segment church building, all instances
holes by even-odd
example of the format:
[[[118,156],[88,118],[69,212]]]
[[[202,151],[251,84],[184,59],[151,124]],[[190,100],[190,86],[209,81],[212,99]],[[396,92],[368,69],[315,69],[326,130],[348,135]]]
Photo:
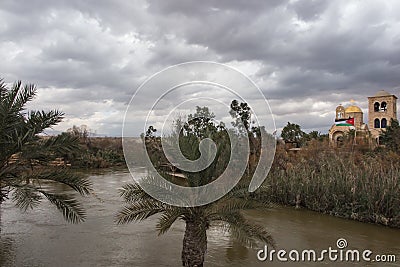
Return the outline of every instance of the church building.
[[[358,106],[354,105],[354,100],[351,105],[346,108],[340,104],[336,109],[335,124],[329,129],[329,139],[331,144],[338,145],[343,141],[343,137],[352,130],[354,130],[357,137],[364,137],[375,142],[376,145],[379,145],[379,136],[382,131],[384,131],[387,126],[390,125],[391,119],[397,119],[397,107],[396,105],[397,97],[383,90],[382,90],[373,95],[375,96],[368,97],[368,123],[363,123],[363,111]]]

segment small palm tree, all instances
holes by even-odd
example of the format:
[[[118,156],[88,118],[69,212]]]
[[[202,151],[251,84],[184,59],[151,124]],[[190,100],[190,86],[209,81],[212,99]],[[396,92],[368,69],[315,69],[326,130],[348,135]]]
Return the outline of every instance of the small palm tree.
[[[85,212],[80,203],[72,195],[65,193],[55,193],[50,184],[62,184],[67,186],[82,195],[90,194],[91,186],[90,181],[64,168],[52,166],[51,162],[57,157],[79,150],[78,138],[66,134],[45,138],[37,136],[47,128],[54,126],[62,120],[63,116],[62,112],[54,110],[48,112],[42,111],[33,111],[27,112],[25,108],[26,104],[33,99],[36,93],[36,88],[33,84],[22,86],[20,81],[15,83],[9,90],[0,79],[0,205],[5,200],[11,197],[12,201],[23,210],[36,207],[43,198],[47,199],[59,209],[67,221],[75,223],[85,220]]]
[[[268,203],[257,201],[255,197],[248,194],[249,179],[243,177],[241,182],[232,189],[228,194],[216,201],[206,205],[194,207],[180,207],[170,205],[153,198],[145,192],[139,184],[126,184],[121,190],[121,195],[127,204],[116,216],[117,223],[123,224],[135,221],[141,221],[159,213],[157,228],[159,235],[167,232],[175,221],[182,219],[185,223],[185,232],[183,240],[182,259],[182,265],[190,267],[203,266],[207,245],[207,230],[211,227],[219,227],[228,232],[246,245],[253,246],[259,242],[274,245],[271,235],[262,227],[254,224],[247,220],[243,214],[244,210],[269,208]],[[204,170],[196,173],[190,172],[185,172],[187,186],[200,186],[213,181],[218,175],[224,171],[223,167],[229,159],[229,143],[227,134],[208,120],[202,120],[197,119],[184,127],[184,133],[180,132],[180,147],[184,155],[191,160],[199,157],[198,146],[202,138],[211,137],[217,144],[217,150],[216,157],[210,166]],[[140,182],[142,186],[146,183],[145,188],[155,188],[161,195],[173,197],[168,185],[150,176]],[[198,107],[198,110],[204,113],[209,113],[208,109]],[[158,139],[151,139],[156,143]],[[194,119],[199,116],[195,113]]]
[[[261,242],[274,246],[274,242],[271,236],[264,228],[249,221],[243,216],[242,211],[246,210],[261,209],[265,210],[269,205],[256,201],[247,195],[248,185],[244,183],[237,186],[225,196],[217,201],[207,205],[198,207],[179,207],[166,204],[151,197],[137,184],[126,184],[121,191],[121,195],[127,204],[117,215],[117,223],[123,224],[135,221],[141,221],[157,214],[161,214],[156,227],[159,234],[163,234],[168,231],[174,222],[182,219],[185,223],[185,232],[183,240],[183,245],[181,257],[183,266],[198,267],[203,266],[207,245],[207,230],[211,227],[218,227],[228,232],[234,237],[244,244],[251,247]],[[168,189],[157,183],[150,176],[146,182],[154,186],[159,186],[161,190],[167,191]]]

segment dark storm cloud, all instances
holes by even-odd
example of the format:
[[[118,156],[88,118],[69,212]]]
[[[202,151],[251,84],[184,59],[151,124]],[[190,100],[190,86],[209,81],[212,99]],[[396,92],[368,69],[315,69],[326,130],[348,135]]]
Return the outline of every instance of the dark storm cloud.
[[[209,50],[206,46],[202,46],[193,44],[187,44],[185,39],[179,39],[175,36],[168,36],[170,37],[163,36],[158,40],[154,42],[154,47],[150,48],[151,55],[149,60],[146,65],[157,66],[157,65],[161,67],[184,62],[187,61],[202,61],[206,60],[213,61],[217,61],[218,56],[214,52]]]
[[[389,28],[393,28],[392,20],[397,22],[398,18],[392,9],[393,3],[379,5],[380,10],[376,10],[377,4],[367,5],[360,4],[347,14],[345,2],[328,5],[328,1],[297,1],[287,5],[283,4],[265,8],[260,4],[258,8],[257,16],[247,16],[246,9],[236,8],[234,2],[227,11],[220,9],[214,12],[207,12],[201,21],[192,21],[188,18],[198,13],[203,15],[204,7],[194,8],[189,10],[184,7],[174,9],[172,14],[168,8],[160,9],[166,11],[167,16],[177,16],[178,11],[186,16],[182,19],[188,27],[181,30],[190,43],[201,44],[218,53],[224,61],[237,60],[251,60],[262,61],[265,65],[274,66],[281,75],[276,77],[279,81],[275,90],[293,96],[308,96],[318,91],[347,90],[351,94],[358,93],[361,87],[368,90],[362,93],[372,94],[376,91],[376,87],[392,88],[399,80],[395,77],[399,72],[398,66],[399,50],[395,44],[399,42],[399,34],[388,34]],[[287,77],[292,73],[295,77]],[[383,39],[386,45],[382,44]]]
[[[41,91],[35,105],[41,108],[59,107],[68,112],[65,124],[83,123],[108,135],[120,135],[120,122],[127,104],[136,88],[152,74],[171,65],[192,60],[210,60],[232,65],[251,77],[271,101],[272,110],[276,110],[278,129],[289,121],[298,121],[307,129],[323,129],[330,125],[335,105],[354,99],[362,108],[366,108],[366,98],[382,88],[399,96],[400,58],[400,5],[398,1],[317,1],[280,0],[264,1],[258,0],[152,1],[105,1],[59,1],[37,0],[23,2],[3,0],[0,5],[0,54],[2,58],[0,73],[8,82],[18,79],[37,84]],[[157,90],[143,94],[143,102],[157,97]],[[308,107],[303,107],[297,103],[304,103]]]
[[[310,0],[308,1],[296,1],[288,6],[292,8],[293,8],[300,19],[306,21],[318,19],[319,17],[328,6],[331,1],[327,0]]]
[[[236,13],[238,12],[243,14],[247,13],[250,15],[258,14],[268,9],[272,9],[280,5],[284,5],[289,1],[285,0],[272,0],[268,1],[248,0],[205,0],[200,2],[195,0],[182,1],[178,0],[163,1],[149,0],[149,10],[161,14],[183,15],[189,17],[200,17],[202,18],[211,16],[213,12],[224,11]]]

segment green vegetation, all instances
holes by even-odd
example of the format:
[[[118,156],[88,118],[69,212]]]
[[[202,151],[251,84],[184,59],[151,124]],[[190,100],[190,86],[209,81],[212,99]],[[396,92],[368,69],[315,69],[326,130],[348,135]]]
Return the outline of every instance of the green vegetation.
[[[298,148],[303,146],[306,145],[308,141],[314,140],[323,141],[327,139],[329,135],[325,134],[321,134],[320,132],[316,131],[312,131],[308,133],[302,131],[301,126],[297,124],[288,122],[287,124],[282,130],[281,136],[284,142],[287,143],[293,144],[293,146]]]
[[[153,199],[136,184],[125,185],[121,193],[127,205],[117,214],[117,223],[126,223],[143,220],[161,213],[157,227],[159,234],[165,233],[176,220],[183,220],[186,225],[182,254],[182,262],[184,266],[203,266],[207,244],[207,230],[213,226],[222,227],[249,245],[259,241],[273,243],[272,239],[265,230],[247,221],[241,212],[248,209],[267,209],[270,203],[275,203],[294,206],[345,218],[395,227],[400,227],[400,166],[400,154],[397,146],[399,129],[395,121],[383,136],[387,148],[370,149],[367,143],[360,139],[355,145],[351,132],[340,148],[329,147],[327,136],[315,131],[304,133],[299,125],[288,123],[283,135],[287,142],[293,142],[302,147],[294,152],[278,141],[276,155],[270,173],[261,188],[251,194],[247,192],[249,179],[259,161],[260,137],[260,128],[251,126],[251,114],[248,105],[233,100],[230,113],[233,119],[238,120],[232,124],[237,129],[236,134],[248,134],[250,144],[250,157],[246,173],[239,184],[224,197],[213,203],[199,207],[185,208],[172,206]],[[183,172],[187,178],[186,186],[204,185],[212,181],[225,169],[230,151],[225,148],[230,145],[223,125],[216,125],[209,119],[202,117],[213,118],[213,114],[205,107],[197,107],[196,114],[188,116],[188,122],[177,120],[177,125],[183,125],[183,131],[179,132],[181,152],[189,159],[199,158],[198,144],[203,139],[209,137],[217,143],[217,157],[211,166],[198,173]],[[157,169],[167,161],[162,152],[161,139],[155,136],[156,130],[150,127],[144,138],[150,157]],[[146,182],[163,190],[163,185],[156,184],[150,176]],[[238,127],[239,118],[247,122]]]
[[[189,115],[187,121],[177,119],[175,135],[179,135],[179,145],[183,155],[192,160],[200,158],[199,143],[208,137],[216,143],[216,157],[209,167],[199,172],[182,172],[185,176],[182,186],[195,187],[208,184],[216,179],[226,168],[230,159],[230,143],[228,131],[236,135],[249,137],[250,153],[244,178],[227,195],[212,203],[197,207],[177,207],[159,201],[151,197],[137,184],[126,184],[120,192],[127,205],[116,214],[116,221],[120,224],[143,220],[158,214],[157,231],[161,234],[167,232],[177,219],[185,222],[185,233],[183,238],[182,261],[183,266],[203,266],[207,247],[207,231],[212,227],[221,227],[249,247],[261,242],[273,245],[274,241],[265,229],[247,220],[242,211],[253,209],[267,210],[271,203],[296,206],[336,216],[400,228],[400,125],[395,119],[381,134],[382,146],[372,149],[366,136],[355,140],[355,132],[351,131],[344,137],[341,146],[336,148],[330,147],[326,136],[316,131],[304,133],[299,125],[288,122],[282,132],[283,140],[301,149],[291,150],[279,141],[271,170],[264,184],[255,192],[249,193],[248,188],[252,173],[259,162],[261,145],[260,138],[263,128],[254,126],[251,120],[251,110],[248,105],[234,100],[231,104],[230,116],[234,119],[233,129],[226,129],[224,124],[217,124],[213,121],[214,115],[207,107],[197,107],[195,113]],[[55,194],[52,185],[61,184],[84,196],[91,192],[91,184],[88,180],[73,172],[67,166],[91,168],[101,168],[115,166],[125,166],[121,138],[92,138],[86,128],[73,126],[68,132],[55,136],[40,135],[47,128],[54,126],[62,120],[64,114],[59,111],[26,111],[26,104],[35,97],[36,89],[34,85],[22,86],[21,82],[17,82],[9,89],[0,80],[0,205],[9,198],[22,210],[35,208],[44,198],[51,202],[63,215],[68,222],[77,223],[85,220],[85,211],[71,190]],[[157,129],[150,127],[142,137],[154,166],[173,182],[173,178],[161,168],[169,162],[162,152],[161,138],[155,135]],[[164,184],[159,184],[150,176],[144,181],[161,190],[165,190]]]
[[[69,163],[75,168],[104,168],[118,166],[125,166],[125,162],[122,145],[122,138],[114,137],[90,137],[89,131],[84,127],[79,127],[75,125],[65,133],[62,135],[69,135],[78,139],[80,149],[71,153],[67,153],[63,155],[64,160]]]
[[[295,143],[297,148],[303,144],[304,137],[306,134],[306,133],[302,131],[300,125],[288,122],[286,126],[283,129],[281,135],[282,139],[287,143]]]
[[[62,184],[82,195],[89,195],[91,186],[88,180],[66,169],[55,166],[54,161],[65,154],[73,153],[79,149],[78,139],[71,135],[61,135],[53,137],[43,138],[38,136],[44,129],[54,126],[62,120],[64,114],[58,110],[47,111],[25,111],[26,103],[34,99],[36,92],[35,85],[28,85],[22,86],[21,82],[16,82],[10,89],[0,80],[0,204],[9,198],[20,208],[24,210],[36,207],[43,198],[49,200],[63,215],[66,220],[73,223],[82,222],[85,218],[85,212],[78,200],[71,194],[66,192],[62,194],[54,193],[48,185],[55,184]]]
[[[363,144],[353,145],[350,138],[341,148],[337,149],[330,148],[327,141],[311,141],[299,151],[295,153],[286,151],[283,145],[278,145],[273,167],[262,188],[263,193],[259,194],[263,199],[276,203],[306,208],[311,210],[360,221],[381,224],[393,227],[400,227],[400,167],[398,163],[400,159],[399,150],[393,151],[383,148],[368,150]]]
[[[381,136],[382,142],[385,146],[387,148],[390,150],[395,151],[400,151],[400,126],[398,121],[393,119],[391,119],[391,123],[390,124],[386,129],[386,130],[382,132]]]
[[[162,234],[169,230],[173,223],[177,220],[185,221],[185,232],[183,240],[182,259],[183,266],[203,266],[207,245],[207,230],[211,227],[219,227],[231,233],[232,236],[250,246],[260,242],[273,244],[273,239],[265,229],[249,221],[243,216],[242,211],[250,209],[265,209],[269,207],[266,202],[249,195],[248,191],[249,179],[243,179],[235,188],[222,198],[212,203],[203,206],[193,207],[179,207],[166,204],[151,197],[137,184],[129,184],[124,186],[121,195],[127,204],[117,215],[117,222],[121,224],[136,221],[141,221],[160,213],[157,227],[158,233]],[[199,155],[198,145],[205,138],[210,138],[216,143],[217,151],[216,156],[212,164],[204,170],[197,173],[183,172],[187,178],[185,186],[196,186],[206,184],[216,179],[225,168],[230,156],[230,147],[229,138],[222,125],[217,125],[212,121],[213,115],[206,107],[197,107],[195,114],[189,115],[186,123],[179,120],[176,125],[183,125],[183,130],[177,132],[180,136],[179,142],[183,154],[190,159],[197,159]],[[159,139],[153,136],[154,128],[147,132],[145,139],[150,154],[159,154]],[[159,188],[160,192],[171,194],[163,185],[158,184],[150,176],[145,182],[152,186]],[[155,156],[153,158],[160,158]]]

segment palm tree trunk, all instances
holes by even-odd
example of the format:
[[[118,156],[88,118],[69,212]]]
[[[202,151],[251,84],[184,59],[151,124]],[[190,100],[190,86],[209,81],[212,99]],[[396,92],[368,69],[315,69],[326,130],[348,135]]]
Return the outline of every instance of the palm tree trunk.
[[[186,226],[185,233],[183,241],[182,258],[182,262],[183,266],[188,267],[203,267],[203,264],[207,247],[207,238],[206,229],[199,229],[202,224],[195,221],[186,221]]]

